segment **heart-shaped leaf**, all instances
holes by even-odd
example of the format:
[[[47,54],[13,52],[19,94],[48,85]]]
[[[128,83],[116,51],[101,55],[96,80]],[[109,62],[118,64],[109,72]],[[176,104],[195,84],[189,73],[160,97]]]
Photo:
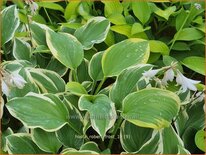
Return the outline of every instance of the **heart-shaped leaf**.
[[[92,18],[83,26],[79,28],[75,31],[74,35],[82,44],[84,49],[87,50],[92,48],[94,44],[100,43],[104,41],[105,40],[110,27],[110,23],[109,22],[106,18],[102,17],[95,17],[93,18]]]
[[[116,113],[114,104],[106,95],[100,94],[102,95],[91,96],[87,95],[83,95],[79,100],[79,106],[80,110],[86,110],[89,112],[90,116],[91,124],[95,131],[100,135],[103,140],[104,138],[106,133],[108,129],[109,129],[114,125],[116,118]]]

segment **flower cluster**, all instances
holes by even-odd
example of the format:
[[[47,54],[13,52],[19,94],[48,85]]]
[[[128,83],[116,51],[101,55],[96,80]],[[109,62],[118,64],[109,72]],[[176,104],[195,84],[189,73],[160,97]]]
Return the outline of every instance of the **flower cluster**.
[[[201,9],[202,8],[201,4],[197,3],[194,4],[194,5],[197,10]]]
[[[21,89],[25,86],[26,82],[23,77],[18,74],[18,72],[14,72],[10,73],[9,72],[2,69],[1,71],[2,79],[2,92],[7,96],[8,96],[12,87],[16,87],[20,89]]]
[[[167,86],[169,84],[166,82],[170,81],[172,82],[176,76],[176,81],[177,85],[181,85],[180,90],[182,93],[186,92],[188,89],[193,91],[197,91],[197,89],[195,85],[201,82],[202,81],[198,81],[190,79],[186,77],[177,69],[176,68],[176,63],[173,63],[169,66],[168,66],[158,69],[150,69],[150,70],[143,73],[143,77],[148,81],[148,79],[151,79],[155,77],[160,71],[164,71],[164,75],[161,81],[161,82],[163,86]],[[176,72],[176,75],[175,74]]]
[[[32,0],[25,0],[25,3],[28,5],[32,15],[34,15],[37,9],[38,9],[38,5]]]

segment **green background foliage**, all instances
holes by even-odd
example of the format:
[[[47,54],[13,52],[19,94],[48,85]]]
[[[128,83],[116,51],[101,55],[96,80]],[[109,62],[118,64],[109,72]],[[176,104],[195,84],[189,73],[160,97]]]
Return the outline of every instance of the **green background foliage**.
[[[0,108],[2,128],[1,153],[18,154],[44,154],[49,153],[60,154],[109,154],[113,153],[134,154],[201,154],[205,152],[205,120],[204,101],[195,96],[199,93],[204,94],[205,58],[205,1],[187,1],[165,0],[160,2],[155,0],[145,1],[120,1],[116,0],[110,1],[105,0],[97,1],[62,1],[58,0],[48,1],[10,0],[12,1],[3,0],[2,11],[1,52],[2,58],[1,69],[2,81],[6,82],[9,90],[8,94],[4,93],[5,89],[2,84],[1,108]],[[180,88],[175,81],[170,81],[166,87],[159,80],[163,78],[165,66],[171,66],[174,62],[176,66],[174,76],[178,77],[178,71],[186,77],[200,81],[195,92],[188,89],[184,92],[179,92]],[[152,80],[142,75],[146,72],[155,68],[163,68]],[[25,81],[18,83],[19,79],[9,75],[18,75]]]

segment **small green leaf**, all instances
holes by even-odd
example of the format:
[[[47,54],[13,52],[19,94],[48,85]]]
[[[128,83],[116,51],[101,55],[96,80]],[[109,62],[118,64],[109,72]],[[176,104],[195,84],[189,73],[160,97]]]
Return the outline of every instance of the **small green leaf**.
[[[91,78],[95,81],[98,81],[103,79],[104,77],[104,73],[103,75],[101,60],[102,60],[103,52],[99,52],[95,54],[94,54],[91,60],[90,59],[89,68],[89,74]]]
[[[154,13],[163,18],[167,20],[168,20],[172,13],[173,14],[176,10],[176,6],[167,7],[165,10],[163,10],[159,8],[155,5],[152,5],[152,10],[153,8]]]
[[[146,40],[134,38],[130,39],[128,39],[114,45],[110,47],[104,52],[102,60],[102,66],[103,72],[105,77],[110,77],[119,75],[120,72],[128,67],[139,64],[146,63],[149,57],[149,53],[150,49],[149,48],[149,44]]]
[[[2,29],[1,40],[2,38],[1,43],[3,45],[9,41],[14,37],[15,32],[18,27],[20,23],[18,15],[18,13],[17,9],[15,5],[13,5],[6,7],[1,13],[2,21],[1,21],[3,31]]]
[[[132,26],[127,24],[125,25],[117,25],[111,26],[110,30],[111,28],[111,30],[120,34],[122,34],[128,37],[129,39],[131,36],[131,32]]]
[[[38,6],[41,7],[48,8],[49,9],[56,10],[60,11],[64,13],[64,9],[61,5],[51,2],[44,1],[40,2],[37,2]]]
[[[189,51],[190,49],[189,45],[187,43],[183,42],[175,42],[175,43],[172,48],[173,50],[182,51]]]
[[[34,128],[36,129],[33,129],[31,134],[32,138],[32,139],[36,144],[36,145],[44,151],[46,152],[53,153],[58,153],[59,148],[60,150],[61,144],[56,137],[55,133],[53,132],[47,132],[39,128]]]
[[[185,28],[183,29],[178,33],[179,32],[177,32],[174,37],[176,40],[189,41],[200,39],[203,37],[204,37],[204,33],[203,33],[195,28]]]
[[[111,45],[115,44],[115,37],[114,33],[110,30],[109,31],[106,38],[104,42],[109,46],[113,46]]]
[[[89,112],[90,116],[91,124],[94,130],[101,136],[102,140],[103,140],[107,131],[108,130],[114,125],[116,118],[116,113],[114,104],[106,95],[102,95],[102,94],[100,95],[92,96],[84,95],[80,97],[79,102],[79,106],[80,110],[86,110]]]
[[[169,55],[169,47],[163,42],[155,40],[150,40],[149,43],[150,47],[150,51],[154,53],[161,53],[163,55]]]
[[[118,0],[110,1],[105,0],[101,0],[101,2],[103,2],[105,6],[104,9],[104,13],[106,17],[108,17],[114,14],[122,14],[123,10],[123,6],[122,5]]]
[[[110,27],[110,23],[106,18],[102,17],[95,17],[88,20],[88,22],[86,24],[79,28],[75,31],[74,35],[82,44],[84,49],[87,50],[92,48],[94,44],[97,44],[103,42],[105,40]]]
[[[185,21],[185,18],[188,14],[182,7],[181,11],[177,16],[175,22],[176,26],[176,30],[179,31],[181,27],[182,26],[184,21]],[[186,21],[183,27],[184,28],[188,26],[188,24]]]
[[[6,141],[9,155],[10,154],[45,154],[45,152],[44,152],[38,148],[38,147],[32,140],[29,134],[17,133],[18,134],[13,134],[6,137]]]
[[[138,126],[151,128],[158,129],[164,128],[169,126],[172,120],[177,114],[179,110],[180,106],[180,100],[178,96],[175,93],[157,88],[151,88],[147,89],[144,89],[128,95],[123,101],[123,108],[122,116],[128,121]]]
[[[58,60],[67,67],[71,69],[75,69],[81,64],[84,55],[82,46],[77,39],[73,36],[69,34],[63,33],[57,33],[53,31],[48,30],[47,32],[46,30],[46,38],[47,44],[53,55]]]
[[[131,35],[135,35],[135,34],[143,32],[150,29],[150,27],[143,28],[143,26],[139,23],[135,23],[132,25],[131,34]]]
[[[125,17],[121,14],[113,14],[109,16],[108,19],[110,22],[116,25],[122,25],[127,24],[126,21]]]
[[[6,106],[12,116],[18,119],[24,123],[27,127],[32,128],[36,128],[38,127],[45,130],[50,132],[55,131],[59,129],[67,123],[68,117],[68,112],[64,104],[54,95],[50,94],[49,97],[39,94],[30,93],[24,97],[20,97],[12,99],[6,104]]]
[[[80,83],[76,82],[68,82],[66,86],[67,91],[69,91],[73,94],[78,95],[76,96],[80,96],[84,94],[87,94],[87,91],[85,89]]]
[[[205,66],[206,66],[205,62],[205,58],[201,57],[193,56],[189,57],[186,57],[182,62],[183,65],[200,74],[205,75],[206,75],[205,72]]]
[[[132,2],[132,9],[134,13],[135,16],[140,20],[143,25],[149,20],[151,13],[151,11],[149,5],[147,1],[141,1],[137,2]]]
[[[64,15],[65,19],[69,20],[71,18],[77,16],[77,8],[79,4],[81,1],[70,1],[67,6],[65,10],[65,11]]]
[[[205,143],[206,145],[205,140],[205,131],[204,130],[200,130],[196,133],[195,138],[195,143],[199,149],[205,152]]]

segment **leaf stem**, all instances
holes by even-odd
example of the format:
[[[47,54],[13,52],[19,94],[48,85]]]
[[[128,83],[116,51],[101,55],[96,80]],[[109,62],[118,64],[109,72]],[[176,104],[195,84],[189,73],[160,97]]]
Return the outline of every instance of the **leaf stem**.
[[[115,136],[123,120],[124,119],[120,116],[118,120],[117,121],[115,128],[112,133],[113,134],[110,134]],[[111,138],[108,145],[108,148],[111,149],[114,139],[115,138]]]
[[[98,81],[93,81],[92,90],[91,91],[91,95],[94,94],[95,89],[97,82]]]
[[[99,84],[94,94],[95,96],[97,94],[106,80],[106,78],[105,76]]]
[[[45,7],[43,7],[44,10],[49,21],[52,26],[52,22],[50,17]]]
[[[77,70],[75,68],[73,71],[72,69],[72,73],[74,80],[74,81],[79,82],[77,75]]]

